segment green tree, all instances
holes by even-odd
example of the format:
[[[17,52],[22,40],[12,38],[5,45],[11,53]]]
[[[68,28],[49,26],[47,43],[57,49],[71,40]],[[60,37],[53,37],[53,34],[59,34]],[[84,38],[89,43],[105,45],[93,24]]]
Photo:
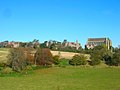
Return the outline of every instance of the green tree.
[[[113,54],[112,61],[112,65],[119,66],[120,66],[120,52],[116,52]]]
[[[105,56],[107,52],[109,52],[109,50],[107,50],[106,46],[103,44],[102,45],[96,46],[92,49],[88,50],[86,50],[88,54],[89,53],[91,55],[90,59],[91,59],[90,65],[97,65],[101,63],[102,60],[103,62],[105,57],[107,60],[107,56]]]
[[[54,64],[59,65],[60,63],[60,56],[59,55],[55,55],[54,57],[53,55]]]
[[[100,55],[96,53],[97,54],[93,53],[95,54],[91,54],[91,59],[90,57],[91,60],[90,65],[94,65],[92,66],[96,65],[99,65],[101,61],[101,56]]]
[[[77,54],[73,56],[73,58],[68,62],[72,65],[76,65],[74,66],[81,65],[85,65],[87,61],[85,60],[88,58],[83,55],[79,55]]]
[[[106,52],[103,57],[106,64],[108,65],[112,65],[112,64],[113,60],[112,62],[113,53],[109,52]]]

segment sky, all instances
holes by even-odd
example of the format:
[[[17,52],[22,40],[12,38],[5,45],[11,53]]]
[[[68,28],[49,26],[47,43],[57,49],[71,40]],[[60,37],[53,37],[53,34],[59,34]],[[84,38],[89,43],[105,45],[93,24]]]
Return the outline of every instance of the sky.
[[[95,38],[108,37],[112,40],[114,48],[115,47],[117,47],[120,43],[119,36],[120,38],[120,0],[0,0],[0,41],[6,41],[4,40],[15,41],[32,41],[33,39],[37,39],[41,42],[48,40],[52,40],[63,41],[65,38],[69,41],[73,42],[77,40],[84,46],[86,43],[88,38]]]

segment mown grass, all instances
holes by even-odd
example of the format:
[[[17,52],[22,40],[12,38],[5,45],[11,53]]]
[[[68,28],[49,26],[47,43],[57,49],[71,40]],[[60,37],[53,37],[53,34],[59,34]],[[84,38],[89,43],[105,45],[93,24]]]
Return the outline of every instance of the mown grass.
[[[120,68],[111,68],[109,67],[103,68],[83,67],[70,67],[62,68],[58,67],[54,67],[52,68],[48,68],[36,70],[31,74],[25,75],[26,76],[12,77],[0,77],[0,90],[120,90]]]

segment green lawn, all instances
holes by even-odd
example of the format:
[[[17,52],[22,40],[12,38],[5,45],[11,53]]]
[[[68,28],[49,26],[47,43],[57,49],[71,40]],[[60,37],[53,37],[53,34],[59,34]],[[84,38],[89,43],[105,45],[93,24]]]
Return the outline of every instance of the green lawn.
[[[63,68],[55,67],[53,68],[49,68],[36,70],[31,74],[25,76],[13,77],[0,77],[0,90],[120,90],[120,68],[112,68],[108,67],[104,68],[100,68],[86,67],[88,68],[82,67],[69,67]]]

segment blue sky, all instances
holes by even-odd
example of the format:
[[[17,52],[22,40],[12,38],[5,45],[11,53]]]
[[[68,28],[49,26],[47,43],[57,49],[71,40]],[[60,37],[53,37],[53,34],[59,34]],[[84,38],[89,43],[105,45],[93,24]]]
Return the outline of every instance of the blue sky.
[[[62,40],[66,39],[69,41],[76,41],[76,38],[83,46],[86,44],[87,38],[92,37],[108,37],[112,40],[114,48],[115,47],[117,47],[120,43],[120,38],[119,40],[120,34],[120,0],[0,0],[0,41],[8,40],[13,41],[11,40],[18,41],[31,41],[34,39],[39,39],[41,43],[42,42],[46,40],[53,40],[64,41]]]

